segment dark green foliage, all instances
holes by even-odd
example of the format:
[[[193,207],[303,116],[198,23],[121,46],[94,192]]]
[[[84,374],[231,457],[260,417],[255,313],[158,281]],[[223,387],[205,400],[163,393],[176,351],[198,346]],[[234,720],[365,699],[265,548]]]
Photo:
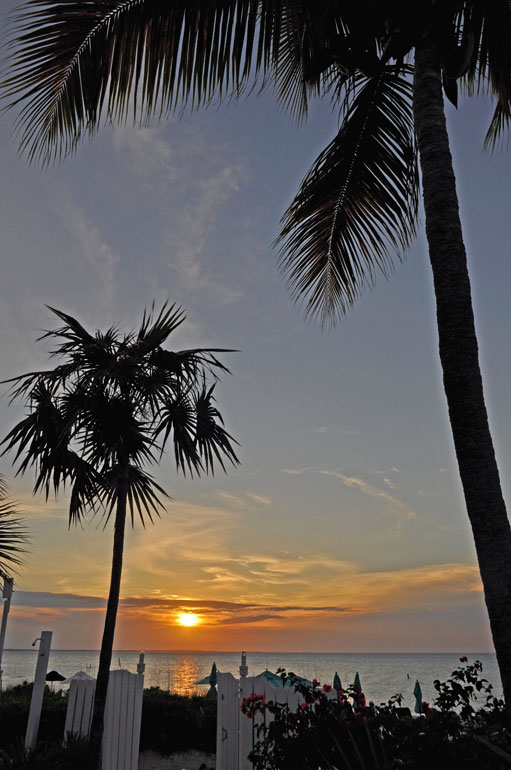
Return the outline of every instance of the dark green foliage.
[[[446,683],[435,682],[438,695],[435,700],[436,710],[423,703],[425,714],[415,718],[396,707],[401,699],[397,695],[387,703],[376,706],[372,703],[367,707],[353,711],[349,701],[330,700],[320,688],[310,689],[298,686],[306,702],[296,712],[281,704],[256,702],[255,711],[269,711],[273,716],[273,722],[259,728],[259,740],[252,754],[255,770],[347,770],[429,770],[433,767],[445,770],[502,770],[511,764],[511,715],[505,711],[503,703],[491,694],[491,686],[481,676],[481,664],[477,661],[471,665],[457,669]],[[478,693],[481,699],[477,701],[478,711],[472,706]]]
[[[214,754],[216,750],[216,720],[217,704],[215,699],[208,699],[202,696],[187,697],[170,693],[157,688],[151,688],[144,691],[140,750],[151,749],[162,754],[168,754],[195,749]]]
[[[39,742],[32,752],[27,752],[23,747],[23,743],[19,742],[7,750],[0,750],[0,770],[92,770],[93,766],[88,742],[83,739],[72,738],[67,745],[55,742],[51,743]]]
[[[61,691],[53,692],[46,686],[39,732],[39,742],[30,759],[26,756],[23,747],[33,684],[26,683],[3,691],[0,701],[0,770],[37,770],[41,767],[62,770],[86,770],[88,758],[88,751],[81,741],[71,740],[67,751],[62,745],[67,704],[67,695]],[[169,754],[194,749],[214,754],[216,750],[216,700],[198,696],[189,697],[173,694],[155,687],[144,690],[143,702],[140,751],[150,749],[162,754]],[[70,764],[70,756],[76,759],[77,765]]]
[[[33,687],[32,683],[25,683],[5,690],[0,696],[0,749],[5,750],[18,744],[23,745]],[[58,691],[53,693],[47,685],[44,694],[39,733],[39,741],[48,742],[59,741],[63,738],[67,701],[67,696]]]

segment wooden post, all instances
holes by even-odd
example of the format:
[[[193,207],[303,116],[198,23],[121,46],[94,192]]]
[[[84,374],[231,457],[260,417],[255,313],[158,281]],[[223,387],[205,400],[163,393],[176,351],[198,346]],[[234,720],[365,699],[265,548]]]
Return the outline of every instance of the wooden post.
[[[2,619],[0,629],[0,694],[2,690],[2,663],[7,623],[7,619],[9,611],[13,589],[13,578],[2,574],[0,575],[3,579],[3,608]]]
[[[25,749],[32,750],[36,745],[46,678],[48,664],[51,645],[52,631],[42,631],[41,635],[31,702],[28,720],[25,741]]]

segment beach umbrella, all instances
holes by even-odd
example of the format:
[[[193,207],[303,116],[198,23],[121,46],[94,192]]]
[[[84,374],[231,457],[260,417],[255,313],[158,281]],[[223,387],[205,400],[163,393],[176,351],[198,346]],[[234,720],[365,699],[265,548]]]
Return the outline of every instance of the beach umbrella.
[[[213,662],[211,671],[209,679],[210,688],[206,695],[207,698],[215,698],[217,695],[216,685],[217,683],[217,671],[216,664],[217,663]]]
[[[62,684],[69,684],[75,680],[86,680],[95,681],[95,678],[89,675],[83,671],[79,671],[70,677],[66,678],[67,679],[62,680]]]
[[[413,693],[416,699],[416,701],[414,709],[415,713],[420,714],[423,712],[422,703],[422,693],[420,685],[417,679],[414,688]]]
[[[212,667],[210,674],[200,680],[196,681],[195,684],[200,685],[208,685],[208,684],[212,686],[217,684],[217,674],[219,673],[216,667],[216,663],[214,661]]]
[[[283,687],[283,681],[281,676],[277,674],[273,673],[267,669],[258,674],[256,678],[263,678],[270,682],[270,683],[276,687]]]
[[[308,687],[312,687],[312,682],[304,677],[295,674],[290,671],[289,676],[284,685],[288,687],[294,686],[295,683],[303,685]],[[256,676],[259,677],[264,678],[276,687],[283,687],[283,678],[267,669]]]
[[[292,678],[286,682],[286,686],[292,686],[295,682],[304,686],[309,687],[313,686],[313,682],[304,677],[295,674],[290,671],[289,676]]]
[[[337,692],[338,696],[342,688],[342,684],[339,676],[337,672],[336,671],[334,676],[333,683],[333,689]]]
[[[66,677],[65,677],[57,672],[56,670],[53,670],[46,674],[46,681],[50,682],[61,681],[59,682],[65,681]]]
[[[353,706],[354,708],[358,708],[359,704],[357,695],[362,692],[362,689],[359,674],[357,670],[355,677],[353,687],[355,691],[355,695],[353,701]]]

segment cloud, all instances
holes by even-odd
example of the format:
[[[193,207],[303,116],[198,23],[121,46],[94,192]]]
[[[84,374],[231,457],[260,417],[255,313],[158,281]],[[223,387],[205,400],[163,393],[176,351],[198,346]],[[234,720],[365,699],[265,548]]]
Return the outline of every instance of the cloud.
[[[154,198],[162,202],[159,206],[164,207],[165,224],[163,228],[164,260],[172,275],[173,283],[179,282],[181,292],[203,293],[218,304],[229,305],[236,303],[243,295],[243,290],[230,278],[217,279],[218,269],[208,267],[212,259],[208,251],[221,208],[238,193],[242,182],[247,176],[246,163],[233,152],[232,146],[211,140],[195,123],[170,119],[165,126],[147,127],[142,129],[125,127],[117,128],[113,135],[113,146],[131,173]]]
[[[117,278],[116,273],[120,258],[116,251],[106,242],[97,226],[88,218],[83,210],[74,204],[68,194],[65,198],[61,199],[55,208],[80,251],[95,275],[95,294],[100,300],[104,307],[109,307],[113,302],[116,296]]]
[[[267,506],[272,504],[271,498],[263,495],[258,494],[251,492],[247,492],[245,495],[255,502],[259,504]]]
[[[398,611],[438,612],[442,607],[461,607],[481,601],[482,591],[478,568],[474,565],[455,563],[419,566],[400,570],[378,571],[363,571],[353,566],[331,561],[318,586],[307,582],[302,589],[293,591],[294,601],[286,602],[275,600],[265,601],[260,591],[255,591],[252,599],[233,601],[205,597],[157,595],[121,597],[119,608],[119,618],[146,620],[167,626],[176,624],[176,617],[181,612],[192,611],[200,616],[204,625],[213,626],[228,625],[233,627],[272,622],[281,628],[298,623],[304,626],[344,618],[392,614]],[[104,613],[105,599],[97,596],[44,592],[15,591],[12,608],[13,614],[19,619],[42,618],[58,620],[70,616],[77,618],[95,617]],[[269,562],[277,569],[283,569],[280,560],[259,556],[256,563]],[[308,559],[303,567],[314,565],[314,559]],[[245,562],[250,562],[250,557],[244,557]]]
[[[336,471],[326,470],[321,470],[321,474],[334,477],[340,479],[346,487],[357,489],[367,496],[381,500],[387,504],[387,512],[391,513],[395,518],[394,534],[399,537],[403,532],[403,527],[404,523],[410,520],[418,518],[418,513],[409,506],[391,495],[387,492],[369,484],[362,479],[357,477],[350,477]]]
[[[309,466],[301,468],[295,469],[285,468],[281,469],[281,473],[282,472],[289,475],[302,475],[308,473],[312,471],[319,471],[320,469],[316,466]]]

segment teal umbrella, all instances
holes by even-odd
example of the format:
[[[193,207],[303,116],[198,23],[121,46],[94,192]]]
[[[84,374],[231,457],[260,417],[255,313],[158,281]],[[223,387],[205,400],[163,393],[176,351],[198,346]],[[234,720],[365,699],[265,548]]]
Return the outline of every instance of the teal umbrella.
[[[333,689],[337,692],[338,696],[342,688],[342,684],[339,676],[337,672],[336,671],[334,676],[333,683]]]
[[[283,680],[281,676],[266,669],[266,670],[257,675],[257,678],[264,678],[276,687],[283,687]],[[286,681],[285,686],[288,687],[294,686],[295,683],[310,687],[312,686],[312,682],[305,678],[290,672],[289,677]]]
[[[422,702],[422,693],[420,685],[417,679],[414,688],[413,693],[416,699],[416,701],[414,709],[415,713],[419,714],[423,713]]]
[[[359,705],[357,696],[362,690],[360,679],[358,671],[357,670],[355,677],[353,686],[355,691],[354,701],[353,704],[354,708],[358,708],[358,704]]]
[[[277,674],[273,673],[267,669],[257,675],[257,678],[263,678],[270,682],[270,683],[276,687],[280,687],[283,685],[283,681],[281,677]]]

